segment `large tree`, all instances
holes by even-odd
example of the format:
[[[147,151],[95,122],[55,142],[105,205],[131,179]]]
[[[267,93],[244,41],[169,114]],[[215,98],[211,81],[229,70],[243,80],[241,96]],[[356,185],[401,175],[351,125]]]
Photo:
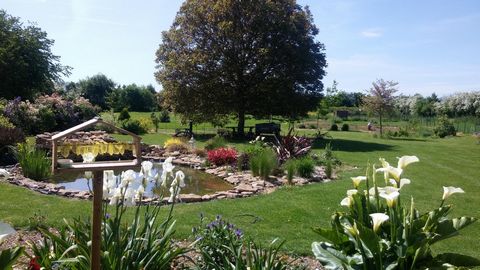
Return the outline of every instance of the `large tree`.
[[[60,57],[53,54],[51,50],[54,41],[47,38],[47,34],[38,27],[34,25],[24,25],[19,18],[8,15],[4,10],[0,10],[0,97],[10,99],[20,96],[25,99],[30,99],[39,93],[48,93],[52,91],[55,81],[59,81],[62,75],[69,75],[70,67],[62,66],[59,62]]]
[[[252,0],[248,1],[234,0],[187,0],[180,9],[169,31],[163,32],[162,42],[156,54],[157,70],[155,76],[162,85],[166,102],[174,111],[181,114],[185,120],[204,121],[214,121],[232,114],[238,116],[238,133],[243,134],[246,113],[256,116],[276,115],[295,117],[315,108],[323,88],[321,80],[325,74],[326,63],[323,44],[315,40],[318,30],[314,24],[310,11],[296,4],[296,0]]]
[[[368,92],[368,95],[364,97],[363,101],[363,105],[367,111],[371,112],[379,117],[380,135],[383,136],[383,118],[394,109],[394,94],[399,90],[395,87],[398,85],[398,82],[386,81],[382,79],[378,79],[378,80],[372,83],[372,86]]]
[[[86,78],[81,80],[75,84],[75,89],[70,89],[76,91],[81,95],[89,100],[92,104],[100,106],[104,110],[108,108],[107,103],[107,98],[114,90],[116,85],[114,81],[110,79],[106,76],[102,74],[98,74],[91,77]]]

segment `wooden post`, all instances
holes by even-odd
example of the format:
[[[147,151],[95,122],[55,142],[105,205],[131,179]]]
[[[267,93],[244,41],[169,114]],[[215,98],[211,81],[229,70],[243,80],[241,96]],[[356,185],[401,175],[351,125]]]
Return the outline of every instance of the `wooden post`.
[[[99,170],[95,170],[93,173],[93,207],[92,230],[91,267],[92,270],[100,270],[101,268],[100,261],[101,263],[101,243],[102,237],[101,233],[102,215],[102,208],[103,186],[103,171]]]
[[[51,160],[52,164],[51,169],[52,174],[54,174],[56,170],[57,162],[57,142],[56,140],[52,140],[52,145]]]

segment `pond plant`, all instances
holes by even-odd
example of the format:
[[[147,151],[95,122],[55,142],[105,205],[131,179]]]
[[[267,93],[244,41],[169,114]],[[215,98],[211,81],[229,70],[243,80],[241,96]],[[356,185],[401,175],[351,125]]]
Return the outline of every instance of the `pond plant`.
[[[341,205],[347,207],[347,212],[337,212],[332,215],[330,229],[314,227],[314,231],[328,241],[324,242],[312,242],[312,249],[317,259],[328,269],[414,269],[434,265],[440,258],[433,258],[431,246],[439,241],[458,235],[460,230],[476,221],[474,217],[449,218],[447,214],[451,213],[452,205],[445,205],[446,200],[453,194],[465,192],[459,187],[444,187],[444,192],[437,208],[422,214],[416,208],[412,197],[409,205],[404,206],[405,200],[401,199],[402,189],[412,181],[401,176],[406,166],[420,160],[415,156],[404,156],[399,158],[397,167],[393,167],[384,159],[380,159],[381,167],[377,169],[374,165],[370,171],[364,176],[352,177],[354,189],[347,190],[347,196],[341,201]],[[383,173],[385,185],[381,185],[376,177],[376,173]]]

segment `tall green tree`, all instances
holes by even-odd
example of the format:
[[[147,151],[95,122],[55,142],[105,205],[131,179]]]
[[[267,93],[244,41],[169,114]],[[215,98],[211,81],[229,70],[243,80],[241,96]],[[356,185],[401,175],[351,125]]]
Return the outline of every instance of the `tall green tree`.
[[[88,99],[92,104],[100,106],[104,110],[108,108],[107,103],[107,98],[114,89],[116,85],[114,81],[110,79],[106,76],[102,74],[98,74],[81,80],[75,84],[76,90],[84,97]]]
[[[383,136],[383,118],[394,109],[394,94],[399,90],[395,87],[398,85],[398,82],[386,81],[382,79],[378,79],[378,80],[372,83],[372,86],[368,92],[368,95],[364,97],[363,101],[363,105],[367,111],[371,112],[379,117],[380,135]]]
[[[314,39],[318,32],[308,8],[303,8],[293,0],[253,0],[249,1],[233,0],[187,0],[181,7],[169,31],[163,32],[162,42],[156,54],[157,70],[155,77],[162,84],[166,103],[176,112],[181,114],[185,120],[202,121],[214,121],[232,114],[238,116],[238,133],[243,134],[246,113],[256,116],[276,115],[295,117],[315,108],[318,103],[323,86],[321,81],[325,73],[326,63],[323,44]]]
[[[150,85],[146,86],[138,86],[135,84],[131,84],[125,87],[125,85],[116,89],[109,95],[108,100],[108,105],[116,111],[121,111],[122,109],[127,108],[131,111],[138,111],[147,112],[155,110],[158,106],[157,105],[157,101],[156,92],[153,86]]]
[[[47,39],[47,33],[43,31],[38,27],[34,25],[24,25],[19,18],[7,14],[5,10],[0,10],[0,97],[10,99],[20,96],[24,99],[32,99],[36,94],[53,92],[54,82],[61,80],[61,75],[70,75],[70,68],[59,63],[60,57],[55,55],[51,52],[51,48],[54,43],[52,39]]]

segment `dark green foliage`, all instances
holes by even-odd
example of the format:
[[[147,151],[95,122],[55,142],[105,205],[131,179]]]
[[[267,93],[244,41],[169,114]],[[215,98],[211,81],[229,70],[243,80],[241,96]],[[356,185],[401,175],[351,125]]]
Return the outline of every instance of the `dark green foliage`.
[[[298,128],[303,129],[307,128],[305,127],[307,126],[303,123],[302,123],[298,125]]]
[[[336,124],[332,124],[330,128],[330,131],[338,131],[338,125]]]
[[[185,248],[180,248],[173,245],[173,238],[175,222],[171,222],[171,214],[164,221],[159,221],[160,206],[136,207],[133,220],[127,223],[124,218],[125,206],[117,206],[113,209],[116,214],[111,216],[104,214],[102,236],[102,250],[101,259],[102,269],[108,270],[163,269],[171,269],[171,263],[185,252]],[[90,220],[76,219],[72,221],[65,220],[65,226],[61,228],[58,233],[52,233],[45,229],[40,229],[44,238],[41,244],[33,243],[32,250],[39,264],[46,269],[53,269],[53,265],[59,265],[61,269],[70,269],[85,270],[90,269],[90,256],[91,224]]]
[[[24,142],[25,138],[24,134],[21,129],[13,127],[10,123],[9,127],[0,126],[0,166],[9,165],[14,165],[17,161],[15,155],[15,145],[18,143]]]
[[[249,160],[250,168],[252,171],[253,175],[257,176],[261,176],[263,179],[268,180],[271,173],[277,168],[278,164],[278,158],[275,152],[270,148],[262,148],[261,151],[256,153],[249,156]]]
[[[160,113],[160,122],[165,123],[171,122],[170,121],[170,116],[168,111],[166,110],[162,110]]]
[[[153,111],[150,116],[150,118],[152,122],[155,127],[155,133],[159,132],[158,131],[159,125],[161,121],[160,116],[156,115]]]
[[[104,110],[108,108],[107,103],[107,97],[114,91],[115,87],[115,83],[109,78],[102,74],[98,74],[91,77],[81,80],[77,83],[75,83],[75,91],[84,97],[88,99],[91,103],[100,107]]]
[[[298,175],[304,178],[310,178],[312,175],[315,169],[315,164],[314,160],[310,157],[303,157],[303,158],[296,160],[296,171]]]
[[[134,119],[132,120],[127,120],[122,123],[122,128],[126,130],[134,133],[138,135],[141,135],[147,133],[147,131],[140,121]]]
[[[345,123],[344,123],[341,128],[342,131],[349,131],[349,125]]]
[[[207,141],[204,148],[207,150],[211,150],[223,147],[226,147],[227,143],[225,139],[222,137],[218,135],[216,135]]]
[[[443,138],[447,136],[454,136],[456,135],[456,131],[454,126],[452,122],[449,120],[447,116],[440,116],[438,120],[436,125],[433,131],[434,131],[435,135],[441,138]]]
[[[118,119],[117,117],[118,121],[120,121],[129,120],[131,116],[130,115],[128,109],[129,108],[124,107],[119,114]]]
[[[288,269],[289,263],[282,260],[278,253],[284,243],[277,244],[277,239],[273,240],[266,249],[250,240],[244,240],[242,231],[226,221],[224,221],[219,215],[215,220],[204,226],[202,217],[202,224],[197,228],[193,228],[194,236],[196,240],[196,244],[200,252],[200,258],[196,265],[196,269],[208,270],[211,269],[234,270],[246,270],[250,269],[263,270],[281,270]]]
[[[0,10],[0,97],[11,99],[20,96],[25,99],[30,99],[41,93],[50,93],[53,88],[54,82],[60,80],[61,75],[69,75],[70,67],[62,66],[59,62],[60,57],[54,55],[51,51],[54,41],[47,38],[47,33],[43,31],[38,27],[34,25],[24,25],[19,18],[7,14],[5,10]]]
[[[18,144],[16,153],[17,155],[17,159],[22,169],[22,173],[25,177],[30,178],[36,180],[45,180],[50,176],[51,172],[51,160],[47,156],[46,152],[42,150],[36,149],[32,143],[22,143]]]
[[[108,101],[110,108],[112,108],[117,112],[121,110],[126,107],[132,111],[147,112],[153,111],[157,109],[157,105],[156,94],[155,90],[152,85],[146,86],[137,86],[136,84],[132,84],[127,86],[123,86],[112,91],[108,97]]]
[[[246,113],[256,116],[277,115],[293,117],[305,114],[316,107],[323,87],[321,80],[325,74],[326,63],[323,44],[315,40],[318,31],[308,8],[303,8],[294,1],[230,1],[219,3],[215,0],[195,0],[184,2],[169,31],[163,32],[162,42],[156,54],[157,70],[155,77],[163,85],[165,101],[176,113],[180,113],[184,119],[198,122],[215,120],[233,114],[238,117],[238,134],[243,136]]]
[[[0,251],[0,269],[5,270],[12,270],[14,265],[19,257],[23,254],[25,248],[19,246],[14,248],[6,249]]]
[[[249,158],[248,154],[244,153],[242,153],[238,156],[237,161],[237,170],[240,171],[248,170],[249,168]]]

